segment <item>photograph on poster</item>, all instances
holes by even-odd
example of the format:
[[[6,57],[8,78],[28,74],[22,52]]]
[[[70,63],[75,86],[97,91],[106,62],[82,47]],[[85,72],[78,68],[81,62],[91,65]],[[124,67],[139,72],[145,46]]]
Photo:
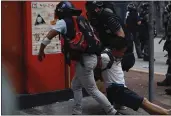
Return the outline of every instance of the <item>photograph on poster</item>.
[[[54,25],[51,25],[54,20],[54,11],[58,2],[32,2],[31,4],[32,12],[31,17],[32,15],[32,55],[37,55],[39,51],[40,45],[42,40],[46,35],[52,27]],[[56,37],[52,39],[51,43],[47,46],[45,50],[45,54],[54,54],[61,53],[61,43],[59,39],[59,36],[56,36]]]

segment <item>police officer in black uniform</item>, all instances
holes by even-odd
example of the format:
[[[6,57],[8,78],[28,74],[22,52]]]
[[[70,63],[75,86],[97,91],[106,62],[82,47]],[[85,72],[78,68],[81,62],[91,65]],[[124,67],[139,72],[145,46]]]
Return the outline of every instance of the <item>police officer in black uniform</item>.
[[[114,45],[117,48],[122,47],[118,44],[120,43],[115,42],[115,40],[118,41],[123,40],[119,38],[125,38],[125,35],[122,27],[120,21],[121,23],[121,20],[116,14],[114,10],[113,8],[112,10],[112,1],[111,3],[109,2],[95,1],[88,1],[86,4],[87,15],[88,19],[93,27],[94,27],[95,31],[98,32],[98,35],[102,43],[102,48],[105,48],[107,46],[109,48],[113,47]],[[115,38],[117,39],[112,39]]]
[[[142,51],[144,51],[143,55],[144,54],[143,60],[145,61],[149,61],[149,44],[148,46],[149,42],[149,30],[150,32],[149,27],[149,6],[150,6],[147,2],[143,2],[145,3],[142,3],[140,7],[141,7],[140,15],[141,23],[139,30],[139,36],[141,41],[141,45]]]
[[[165,40],[167,39],[167,34],[168,36],[167,31],[168,20],[169,16],[168,18],[170,10],[169,9],[169,3],[165,8],[165,9],[162,16],[163,20],[163,26],[165,31],[164,35],[162,39]],[[166,62],[167,65],[169,62],[169,57]]]
[[[140,19],[139,14],[137,11],[137,9],[135,5],[136,4],[130,3],[129,3],[127,7],[126,18],[125,17],[125,22],[127,33],[129,35],[127,35],[129,39],[129,44],[130,42],[128,50],[129,52],[133,52],[133,41],[135,44],[135,46],[138,58],[143,58],[143,54],[142,54],[140,41],[138,37],[137,38],[138,34],[138,25],[142,24],[141,23]]]
[[[161,82],[157,82],[157,85],[160,86],[171,86],[171,4],[169,4],[165,7],[165,11],[164,15],[165,13],[164,17],[165,16],[164,20],[165,18],[164,22],[165,30],[166,38],[167,38],[163,48],[165,50],[168,52],[168,68],[165,80],[164,80]],[[166,89],[166,92],[171,95],[171,89]]]
[[[102,45],[102,50],[106,49],[104,48],[108,48],[111,50],[116,50],[123,49],[124,47],[128,48],[128,40],[125,36],[125,32],[124,23],[116,13],[115,9],[115,5],[114,2],[110,1],[104,1],[106,2],[98,1],[94,2],[90,1],[86,3],[86,5],[87,15],[88,19],[96,32],[98,33],[98,36],[101,41]],[[129,70],[135,63],[135,58],[133,53],[129,53],[125,52],[125,54],[121,62],[123,71],[129,71]],[[127,62],[128,61],[130,62]]]

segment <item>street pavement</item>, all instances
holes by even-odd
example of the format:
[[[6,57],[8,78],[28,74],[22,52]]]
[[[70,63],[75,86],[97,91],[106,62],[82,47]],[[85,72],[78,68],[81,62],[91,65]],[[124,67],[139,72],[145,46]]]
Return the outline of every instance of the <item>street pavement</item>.
[[[154,71],[157,73],[165,74],[167,71],[167,67],[166,62],[167,58],[165,57],[164,57],[167,53],[165,50],[163,53],[163,46],[165,41],[162,41],[161,44],[158,44],[158,42],[159,42],[161,38],[155,38],[154,41],[154,57],[156,60],[154,63]],[[149,69],[148,70],[149,64],[149,62],[146,62],[141,59],[138,59],[134,48],[134,52],[136,57],[136,62],[133,68],[133,70],[135,70],[148,71]]]
[[[154,64],[154,70],[156,74],[154,76],[154,81],[153,85],[154,89],[153,93],[153,103],[157,104],[165,108],[170,108],[171,110],[171,96],[166,95],[164,90],[168,87],[159,87],[156,85],[157,81],[162,81],[167,70],[166,59],[164,56],[167,53],[162,51],[162,46],[163,48],[164,40],[159,46],[158,42],[161,38],[155,38],[154,41],[155,48],[154,49],[154,55],[156,60]],[[136,57],[136,62],[134,67],[130,71],[125,73],[125,77],[126,83],[128,87],[129,88],[134,91],[138,94],[140,95],[148,98],[149,93],[148,92],[149,77],[148,72],[148,62],[143,61],[142,59],[137,59]],[[71,115],[72,113],[73,99],[71,99],[71,100],[63,102],[50,104],[51,105],[40,106],[29,109],[18,111],[17,114],[26,115],[40,115],[38,114],[45,115]],[[105,115],[104,111],[103,110],[97,102],[91,97],[85,97],[82,102],[83,106],[83,115]],[[144,110],[140,108],[137,112],[129,108],[125,109],[127,110],[118,110],[121,114],[126,115],[148,115],[148,113],[144,111]]]
[[[35,107],[30,109],[22,110],[17,112],[16,114],[25,115],[67,115],[71,115],[72,113],[73,99],[71,99],[68,101],[58,103],[54,103],[49,105]],[[130,71],[126,73],[125,74],[126,84],[128,87],[129,88],[141,96],[148,98],[148,73],[139,72],[135,71]],[[154,98],[153,99],[153,103],[157,104],[165,108],[171,109],[171,96],[166,95],[164,91],[167,87],[158,87],[156,84],[157,81],[161,81],[163,77],[161,76],[163,75],[155,75],[154,88],[153,94]],[[83,115],[105,115],[105,113],[99,104],[91,97],[86,97],[82,99],[83,109]],[[127,110],[118,110],[121,114],[126,115],[148,115],[148,113],[144,111],[144,110],[140,108],[137,112],[129,108],[125,109]]]

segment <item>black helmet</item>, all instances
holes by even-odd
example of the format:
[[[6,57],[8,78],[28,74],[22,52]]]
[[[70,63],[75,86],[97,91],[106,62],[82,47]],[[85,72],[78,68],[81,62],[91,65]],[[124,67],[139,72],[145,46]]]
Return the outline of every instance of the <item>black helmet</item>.
[[[90,22],[92,26],[95,26],[99,23],[98,18],[101,13],[101,12],[103,8],[103,4],[104,5],[102,1],[87,1],[85,5],[86,10],[87,12],[86,13],[87,17]]]
[[[131,3],[130,2],[127,6],[127,10],[130,11],[136,11],[136,7],[135,4]]]
[[[99,17],[103,12],[104,11],[110,13],[116,13],[114,7],[114,3],[110,1],[104,1],[106,2],[100,1],[87,1],[85,5],[87,13],[86,14],[92,26],[94,26],[98,24],[99,22],[98,17],[99,19]]]
[[[87,12],[90,13],[97,15],[101,10],[101,9],[103,6],[104,5],[102,1],[87,1],[85,5]]]
[[[168,4],[165,8],[168,13],[170,13],[171,11],[171,4]]]
[[[142,3],[141,6],[142,10],[149,10],[150,4],[146,2]]]
[[[67,1],[63,1],[59,3],[56,7],[55,11],[55,15],[59,17],[60,18],[68,17],[75,16],[79,16],[82,12],[82,10],[80,10],[76,9],[72,3]]]

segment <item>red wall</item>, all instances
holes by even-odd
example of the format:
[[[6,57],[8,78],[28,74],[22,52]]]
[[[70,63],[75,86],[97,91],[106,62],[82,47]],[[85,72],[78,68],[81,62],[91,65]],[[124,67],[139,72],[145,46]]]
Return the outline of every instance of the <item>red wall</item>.
[[[14,1],[16,2],[9,1],[7,2],[2,2],[2,54],[2,58],[3,62],[6,66],[10,75],[11,75],[11,79],[18,94],[19,93],[24,93],[24,90],[28,90],[26,91],[31,94],[36,93],[52,91],[64,89],[67,87],[70,87],[70,83],[74,75],[74,62],[72,65],[70,69],[70,74],[65,77],[64,62],[64,57],[62,53],[58,54],[50,54],[46,55],[46,57],[43,62],[39,62],[37,59],[37,55],[32,55],[32,29],[31,6],[31,2],[27,1],[28,2]],[[83,15],[85,15],[84,5],[85,1],[72,1],[72,2],[77,8],[82,9],[83,9]],[[12,16],[12,20],[11,22],[11,18]],[[11,15],[6,15],[9,14]]]
[[[28,78],[27,83],[28,92],[31,93],[47,92],[50,91],[65,89],[66,87],[70,87],[69,84],[71,81],[74,75],[74,64],[72,64],[70,72],[70,77],[65,77],[64,64],[64,58],[63,54],[58,54],[46,55],[46,57],[43,62],[39,62],[37,59],[37,56],[33,55],[35,56],[32,55],[32,51],[31,26],[31,2],[26,2],[26,10],[27,20],[26,37],[25,35],[26,43],[26,48],[27,50],[26,55],[26,59],[27,65],[26,63],[27,69],[27,74]],[[82,9],[84,8],[84,1],[72,1],[72,2],[75,6],[76,7]],[[83,10],[83,15],[85,15],[85,10]],[[66,84],[65,82],[66,80]]]
[[[25,39],[26,41],[26,46],[27,52],[26,50],[27,74],[28,78],[27,83],[28,92],[31,93],[35,93],[52,91],[57,90],[64,89],[65,87],[64,67],[64,59],[63,54],[50,54],[46,55],[46,57],[43,62],[39,62],[37,59],[37,55],[32,55],[32,38],[31,16],[31,2],[26,2],[26,6],[27,24],[27,31]]]
[[[1,8],[2,17],[1,19],[2,23],[1,31],[2,35],[1,38],[2,42],[1,44],[2,52],[1,57],[2,55],[2,62],[4,66],[5,64],[5,68],[8,73],[9,77],[9,79],[13,85],[17,93],[23,93],[24,91],[25,86],[24,75],[25,77],[24,71],[25,73],[24,64],[24,60],[23,37],[23,23],[23,16],[22,18],[23,10],[23,4],[22,2],[14,1],[2,1]]]

